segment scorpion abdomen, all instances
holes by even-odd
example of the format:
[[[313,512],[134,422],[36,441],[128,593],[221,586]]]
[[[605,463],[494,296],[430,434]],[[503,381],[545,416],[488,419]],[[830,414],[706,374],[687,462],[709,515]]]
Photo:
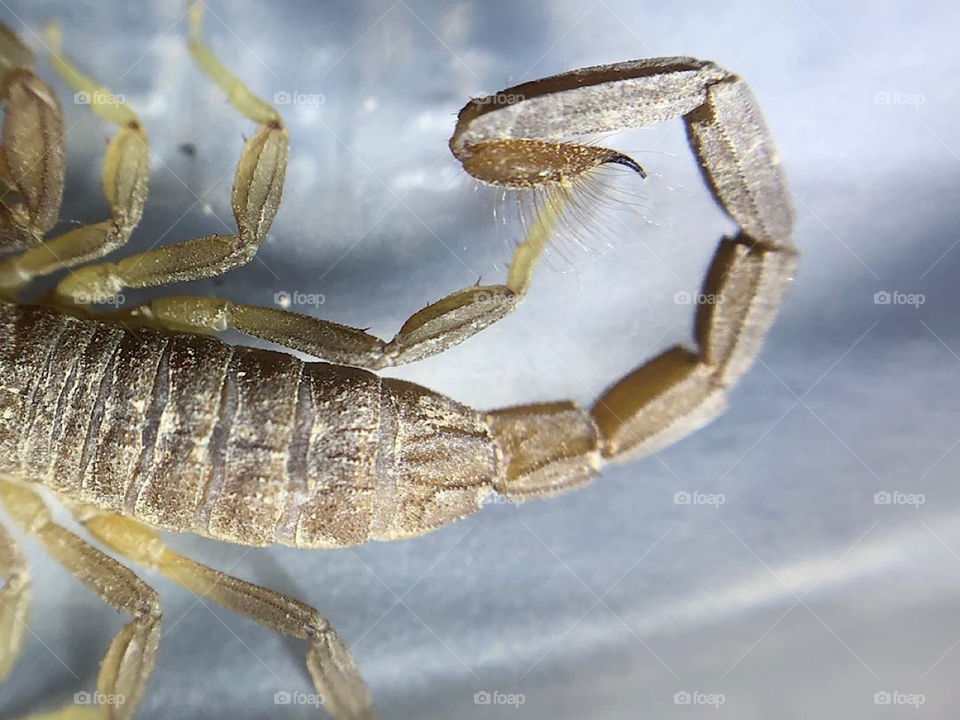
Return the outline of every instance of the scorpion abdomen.
[[[301,547],[339,547],[422,534],[477,510],[500,476],[501,453],[482,414],[416,384],[380,377],[362,369],[302,360],[284,353],[231,345],[200,335],[162,333],[62,314],[48,308],[0,303],[5,342],[0,345],[0,371],[5,379],[0,406],[0,472],[45,486],[61,497],[135,518],[156,528],[195,533],[246,545],[286,544]]]

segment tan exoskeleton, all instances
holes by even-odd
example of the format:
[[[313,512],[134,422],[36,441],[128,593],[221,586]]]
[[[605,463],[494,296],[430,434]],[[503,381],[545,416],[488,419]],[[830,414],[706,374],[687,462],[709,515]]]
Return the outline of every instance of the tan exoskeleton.
[[[720,243],[702,290],[724,300],[697,308],[694,350],[678,346],[638,367],[607,390],[589,410],[564,401],[480,413],[423,387],[373,374],[368,370],[417,360],[461,342],[515,309],[562,211],[549,202],[517,250],[505,284],[462,289],[414,314],[389,343],[356,329],[294,313],[203,297],[160,298],[134,310],[93,318],[84,307],[122,289],[217,275],[248,261],[263,241],[280,203],[289,141],[282,117],[221,65],[199,39],[202,8],[191,8],[190,50],[200,67],[226,91],[233,106],[260,126],[243,147],[232,192],[237,234],[193,239],[71,272],[41,305],[19,305],[15,293],[32,278],[102,256],[126,241],[140,219],[146,194],[149,153],[146,135],[134,112],[63,59],[57,30],[47,30],[55,69],[97,112],[120,128],[107,149],[103,179],[112,217],[42,243],[58,212],[63,181],[63,132],[60,108],[50,88],[33,72],[30,52],[7,30],[0,36],[0,68],[5,118],[0,155],[0,176],[9,188],[1,206],[0,249],[29,249],[0,263],[0,392],[0,496],[9,516],[82,582],[133,619],[115,636],[99,673],[98,692],[126,700],[99,708],[106,717],[132,717],[153,668],[162,621],[157,594],[128,568],[52,521],[38,485],[69,506],[93,537],[118,554],[155,569],[200,595],[310,644],[306,663],[329,712],[339,719],[372,717],[371,699],[344,643],[318,611],[288,597],[215,571],[167,549],[158,530],[188,532],[249,546],[342,547],[421,535],[477,511],[490,493],[520,500],[561,493],[590,481],[604,462],[639,458],[686,435],[719,415],[729,388],[752,364],[790,280],[795,261],[792,201],[771,139],[750,90],[738,77],[712,63],[679,56],[594,67],[527,83],[465,105],[449,147],[471,175],[494,186],[561,190],[606,162],[643,170],[623,153],[566,139],[681,118],[709,188],[741,230]],[[24,637],[30,599],[27,567],[11,537],[0,528],[0,680],[9,673]],[[305,363],[289,354],[229,345],[209,336],[229,327],[339,364]]]

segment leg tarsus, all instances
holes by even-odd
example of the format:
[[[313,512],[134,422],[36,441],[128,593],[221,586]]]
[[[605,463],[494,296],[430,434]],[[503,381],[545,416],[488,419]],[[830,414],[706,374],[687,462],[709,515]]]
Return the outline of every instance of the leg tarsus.
[[[0,499],[15,522],[39,540],[50,555],[79,580],[117,610],[125,612],[133,618],[114,638],[106,655],[98,679],[98,692],[106,696],[123,697],[123,701],[105,708],[111,720],[125,720],[133,716],[154,666],[160,636],[161,616],[157,593],[127,568],[64,528],[52,522],[49,511],[39,496],[27,486],[0,480]]]
[[[55,71],[77,93],[82,95],[82,99],[100,117],[121,127],[133,127],[139,125],[139,121],[134,111],[106,88],[100,85],[82,72],[62,55],[62,34],[58,25],[54,23],[48,23],[45,28],[46,46],[51,54],[51,63]]]
[[[235,612],[244,615],[281,633],[309,641],[307,664],[317,690],[324,698],[325,706],[335,718],[356,720],[372,718],[372,703],[367,689],[346,646],[334,629],[314,608],[275,591],[230,576],[198,563],[171,550],[165,545],[159,534],[138,522],[121,516],[91,512],[79,518],[93,535],[111,548],[135,561],[155,569],[193,592]]]
[[[439,353],[462,342],[510,313],[528,290],[534,270],[547,245],[562,208],[557,201],[546,206],[515,253],[505,285],[472,286],[453,293],[413,314],[389,343],[362,330],[286,310],[233,303],[223,299],[196,297],[172,297],[155,300],[144,306],[123,312],[120,317],[132,317],[176,331],[215,334],[229,328],[330,361],[370,369],[377,369],[416,361]],[[111,293],[133,282],[134,273],[156,273],[162,276],[179,262],[172,246],[151,251],[150,258],[169,257],[167,262],[150,261],[144,256],[130,256],[116,265],[104,264],[82,269],[65,278],[60,287],[63,291]],[[152,284],[152,276],[147,276],[148,284]]]
[[[227,94],[231,104],[248,118],[260,124],[267,124],[273,122],[282,122],[279,113],[268,103],[257,96],[248,89],[243,82],[225,67],[202,41],[202,27],[205,8],[203,2],[194,2],[189,9],[189,49],[197,65]]]
[[[233,213],[238,229],[238,235],[216,235],[185,241],[127,257],[117,262],[91,266],[71,274],[58,284],[55,292],[61,302],[71,302],[77,297],[108,298],[126,287],[139,288],[215,276],[249,262],[265,239],[279,207],[285,178],[290,139],[280,116],[271,106],[248,91],[242,83],[224,68],[199,40],[198,36],[203,9],[199,3],[191,7],[191,51],[201,68],[228,92],[234,105],[248,117],[260,123],[256,132],[246,140],[237,165],[232,196]],[[121,193],[130,183],[115,182],[115,197],[136,198],[136,193]],[[107,166],[122,169],[121,165],[114,163]]]

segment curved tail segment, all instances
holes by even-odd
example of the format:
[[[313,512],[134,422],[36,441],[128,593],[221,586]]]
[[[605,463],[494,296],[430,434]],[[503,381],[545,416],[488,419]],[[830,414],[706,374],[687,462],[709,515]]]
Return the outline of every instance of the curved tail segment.
[[[737,235],[721,240],[701,290],[717,301],[697,307],[693,348],[676,346],[632,371],[605,391],[589,411],[564,403],[518,407],[489,413],[488,421],[507,458],[508,474],[497,486],[500,493],[516,498],[554,494],[589,481],[603,461],[634,459],[656,451],[702,427],[724,411],[728,389],[750,368],[776,315],[795,268],[797,256],[792,239],[795,216],[791,196],[772,138],[751,91],[740,78],[709,62],[688,58],[662,58],[585,69],[517,86],[487,98],[472,101],[463,110],[450,149],[479,180],[508,187],[520,187],[533,176],[542,184],[565,182],[601,162],[616,162],[593,147],[570,143],[565,139],[583,134],[614,131],[683,117],[689,142],[717,204],[740,226]],[[530,142],[550,146],[536,154],[543,164],[531,168]],[[511,165],[509,147],[517,148],[518,163]],[[555,158],[573,158],[559,171]]]

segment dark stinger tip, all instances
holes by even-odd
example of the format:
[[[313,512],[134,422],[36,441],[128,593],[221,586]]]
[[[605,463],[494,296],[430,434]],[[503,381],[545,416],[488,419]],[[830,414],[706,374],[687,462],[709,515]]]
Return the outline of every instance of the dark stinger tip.
[[[641,177],[645,179],[647,175],[644,169],[634,160],[625,154],[619,153],[615,153],[605,162],[623,165],[637,172]]]

